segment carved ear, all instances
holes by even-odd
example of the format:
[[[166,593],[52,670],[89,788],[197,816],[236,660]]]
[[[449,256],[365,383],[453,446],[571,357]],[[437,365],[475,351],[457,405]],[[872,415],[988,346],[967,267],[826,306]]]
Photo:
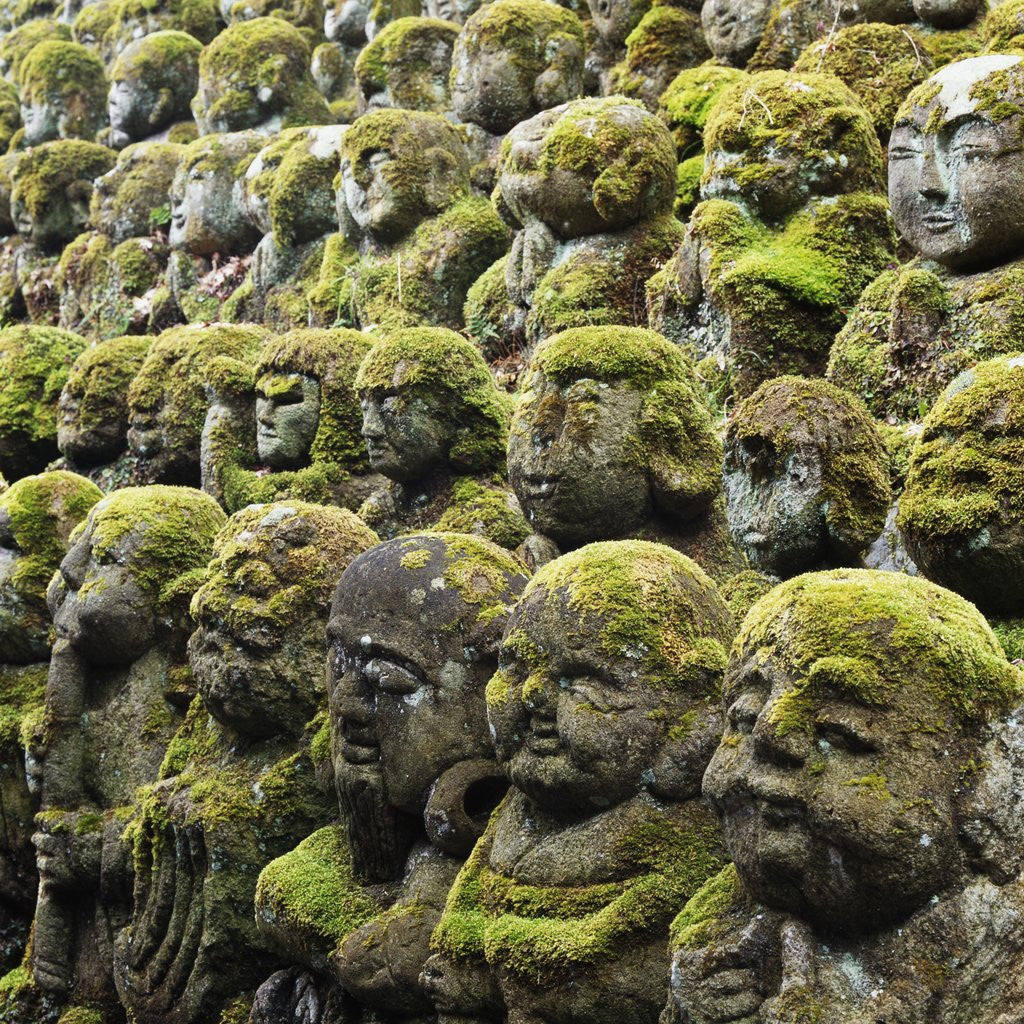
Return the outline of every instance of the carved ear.
[[[1024,787],[1024,705],[1014,709],[992,728],[989,739],[971,765],[974,771],[959,794],[959,831],[961,840],[972,863],[998,884],[1004,884],[1018,875],[1024,865],[1024,815],[1020,814],[1020,796]]]
[[[459,858],[467,856],[486,827],[491,814],[501,801],[509,787],[509,782],[493,761],[483,758],[460,762],[444,772],[435,782],[428,798],[424,814],[425,830],[434,846]]]
[[[546,110],[582,96],[583,51],[578,39],[571,35],[559,33],[549,39],[546,46],[547,68],[534,80],[533,97],[538,109]]]
[[[157,101],[149,116],[149,124],[153,129],[157,129],[171,119],[175,112],[174,96],[170,89],[165,87],[159,90]]]

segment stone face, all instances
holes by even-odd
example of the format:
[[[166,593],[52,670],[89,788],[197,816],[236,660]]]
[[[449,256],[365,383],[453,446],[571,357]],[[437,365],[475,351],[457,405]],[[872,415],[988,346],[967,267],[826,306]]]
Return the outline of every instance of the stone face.
[[[709,766],[703,787],[719,814],[734,863],[687,906],[674,925],[673,993],[667,1015],[670,1020],[710,1021],[740,1014],[766,1022],[791,1020],[814,1007],[824,1021],[851,1021],[879,1011],[894,1020],[912,1020],[928,1004],[950,1021],[969,1004],[978,1020],[995,1021],[1020,999],[1013,980],[1002,981],[1021,955],[1020,935],[1014,926],[1003,933],[995,963],[982,951],[992,940],[982,919],[992,912],[1015,916],[1020,897],[1020,860],[1007,799],[1020,768],[1020,746],[1004,741],[1021,699],[1021,679],[972,605],[932,584],[891,573],[843,570],[799,577],[764,597],[748,614],[731,655],[723,693],[728,718],[722,743]],[[922,958],[960,967],[948,987],[908,967]],[[997,746],[1002,752],[964,785],[954,762],[978,764]],[[869,978],[885,978],[884,991],[862,988],[839,966],[844,962]],[[973,682],[972,698],[964,703],[960,683],[966,668]],[[967,936],[982,937],[981,946],[961,945]]]
[[[721,63],[740,67],[744,66],[759,44],[772,9],[772,0],[755,0],[749,3],[742,0],[705,0],[701,9],[701,20],[705,38],[714,56]]]

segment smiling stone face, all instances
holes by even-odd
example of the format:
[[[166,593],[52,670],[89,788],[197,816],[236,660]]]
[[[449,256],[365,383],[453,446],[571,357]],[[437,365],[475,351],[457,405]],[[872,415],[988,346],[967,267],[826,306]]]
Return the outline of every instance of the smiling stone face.
[[[497,642],[510,607],[526,582],[522,567],[506,552],[485,540],[461,535],[440,533],[391,540],[358,557],[343,575],[335,595],[328,632],[328,682],[336,783],[355,855],[362,864],[400,866],[403,858],[400,820],[403,815],[416,819],[423,813],[430,787],[445,770],[466,759],[490,757],[483,690],[495,667]]]
[[[964,870],[957,844],[959,771],[981,749],[975,729],[1019,699],[1020,678],[974,606],[922,579],[866,570],[841,570],[798,577],[769,593],[749,612],[731,656],[723,693],[727,716],[723,740],[705,775],[704,790],[721,816],[726,841],[744,885],[755,898],[825,928],[876,929],[916,909]]]
[[[714,55],[718,60],[741,68],[751,56],[759,43],[773,6],[772,0],[705,0],[701,10],[701,21],[705,38]]]
[[[1024,247],[1024,174],[1024,67],[1019,56],[991,55],[950,64],[913,92],[898,114],[889,145],[889,196],[895,222],[902,235],[922,256],[956,270],[982,269],[1015,257]]]
[[[727,608],[708,577],[688,558],[661,545],[632,541],[590,545],[548,564],[533,578],[509,620],[501,645],[498,672],[487,687],[488,711],[498,759],[514,785],[539,806],[556,812],[599,811],[623,802],[647,789],[679,798],[695,791],[720,725],[714,698],[733,626]]]

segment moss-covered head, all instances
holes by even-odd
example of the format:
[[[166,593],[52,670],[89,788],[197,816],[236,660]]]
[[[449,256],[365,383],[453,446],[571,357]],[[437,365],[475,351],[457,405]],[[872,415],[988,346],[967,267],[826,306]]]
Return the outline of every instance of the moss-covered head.
[[[647,790],[670,800],[694,796],[721,731],[719,701],[728,648],[735,631],[734,619],[710,578],[689,558],[662,545],[639,541],[618,541],[587,545],[544,566],[531,580],[512,613],[503,636],[498,670],[487,687],[487,704],[498,760],[514,784],[540,805],[562,810],[607,808]]]
[[[325,330],[299,329],[271,339],[264,345],[255,368],[258,419],[272,419],[281,406],[292,404],[302,395],[301,378],[311,380],[317,385],[317,412],[302,461],[335,463],[350,469],[365,469],[367,460],[365,446],[360,432],[362,417],[355,381],[360,365],[372,346],[372,340],[360,332],[344,329]],[[269,447],[258,432],[257,440],[262,458],[270,464]]]
[[[676,155],[672,138],[662,121],[636,101],[613,96],[596,99],[582,99],[542,112],[511,131],[502,144],[502,163],[494,199],[500,210],[505,209],[520,225],[532,218],[541,219],[565,239],[605,231],[618,230],[671,209],[676,183]]]
[[[964,599],[921,578],[870,570],[836,570],[800,576],[772,590],[749,611],[731,653],[724,689],[726,733],[705,777],[704,790],[722,817],[726,841],[745,886],[757,899],[821,925],[842,918],[845,928],[875,930],[917,908],[987,861],[996,874],[1007,865],[990,863],[1012,814],[1000,773],[1006,771],[1004,756],[988,740],[1024,695],[1021,671],[1009,663],[984,618]]]
[[[508,448],[509,475],[527,517],[536,530],[567,546],[629,535],[658,512],[686,520],[706,512],[720,490],[721,445],[692,365],[677,347],[655,332],[627,327],[571,328],[538,344],[518,392]]]
[[[382,241],[393,242],[405,236],[425,218],[440,213],[468,194],[470,189],[469,157],[465,146],[455,127],[436,113],[401,110],[377,110],[361,116],[344,135],[341,144],[341,185],[348,212],[358,229]]]
[[[50,618],[46,602],[46,589],[65,554],[72,531],[102,497],[99,488],[87,479],[67,471],[53,471],[20,479],[0,495],[0,550],[4,569],[0,575],[0,662],[24,664],[48,658]]]
[[[330,123],[331,117],[326,102],[318,92],[309,71],[310,50],[301,32],[291,24],[276,17],[263,17],[236,23],[222,32],[203,50],[199,63],[199,86],[191,107],[202,132],[230,132],[253,128],[267,133],[298,125]]]
[[[198,627],[189,642],[190,666],[207,709],[219,721],[242,734],[260,736],[282,732],[299,735],[323,699],[323,638],[332,596],[342,573],[354,557],[379,542],[377,536],[348,510],[299,502],[281,502],[273,504],[253,505],[234,514],[217,535],[206,578],[192,600],[191,610]]]
[[[499,136],[535,113],[580,97],[583,91],[584,33],[580,19],[570,10],[538,0],[499,0],[482,6],[468,18],[452,53],[451,82],[453,110],[461,120],[473,123]]]
[[[870,116],[860,99],[838,79],[824,74],[766,71],[737,82],[722,94],[705,124],[704,139],[707,155],[702,183],[702,196],[749,203],[763,219],[778,221],[813,198],[863,191],[882,192],[884,159]]]
[[[57,444],[61,453],[72,465],[89,467],[112,461],[126,449],[128,422],[128,388],[143,363],[152,339],[144,336],[125,336],[98,342],[81,352],[75,360],[60,395],[57,422]]]
[[[508,407],[478,349],[461,336],[444,328],[415,328],[395,332],[375,344],[360,366],[355,385],[364,409],[362,432],[373,469],[395,479],[415,480],[439,469],[459,473],[485,472],[500,466],[504,457],[508,426]]]
[[[1008,355],[989,360],[958,376],[939,398],[926,418],[911,457],[906,487],[900,502],[899,525],[917,564],[927,576],[977,602],[984,610],[1008,613],[1017,611],[1023,593],[1020,572],[1024,559],[1024,355]]]
[[[725,445],[725,487],[730,525],[736,539],[756,567],[784,577],[830,563],[850,564],[882,530],[891,500],[888,455],[879,431],[859,399],[825,380],[784,377],[767,382],[737,407],[729,422]]]
[[[26,144],[31,146],[57,139],[93,139],[106,120],[105,114],[107,83],[103,63],[96,55],[80,44],[57,38],[50,38],[39,43],[22,59],[18,72],[18,84]]]

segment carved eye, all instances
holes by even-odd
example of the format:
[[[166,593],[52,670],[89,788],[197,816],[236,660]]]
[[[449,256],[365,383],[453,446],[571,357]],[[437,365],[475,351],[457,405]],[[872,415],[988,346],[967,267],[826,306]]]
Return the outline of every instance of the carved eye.
[[[815,727],[819,746],[825,745],[854,754],[865,754],[876,753],[878,749],[876,744],[867,736],[847,722],[827,720],[818,720]]]
[[[415,692],[425,685],[425,681],[418,671],[382,658],[373,658],[368,662],[364,671],[366,677],[375,688],[387,693],[400,696],[409,695]]]

